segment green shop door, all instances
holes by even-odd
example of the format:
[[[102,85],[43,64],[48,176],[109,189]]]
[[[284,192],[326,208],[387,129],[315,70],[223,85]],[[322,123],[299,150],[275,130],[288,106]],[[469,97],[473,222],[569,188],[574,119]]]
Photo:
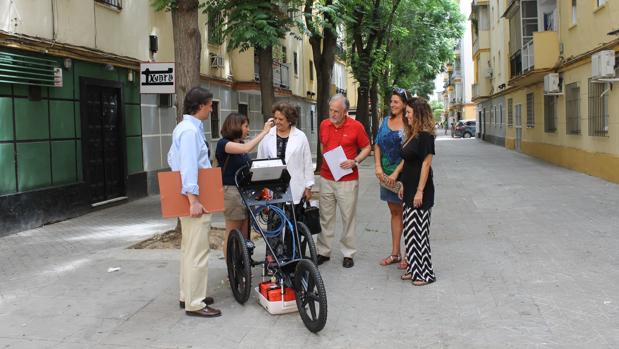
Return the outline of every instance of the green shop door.
[[[125,198],[126,191],[125,176],[125,155],[123,139],[123,127],[121,109],[121,88],[112,86],[103,86],[91,84],[83,84],[81,100],[83,141],[84,178],[89,187],[91,204],[96,205]],[[108,85],[115,85],[111,81]]]

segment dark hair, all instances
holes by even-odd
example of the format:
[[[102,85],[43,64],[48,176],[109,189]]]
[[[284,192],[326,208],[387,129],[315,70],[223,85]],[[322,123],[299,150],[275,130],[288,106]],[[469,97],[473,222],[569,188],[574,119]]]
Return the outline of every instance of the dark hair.
[[[410,125],[407,120],[404,124],[404,129],[406,138],[414,137],[421,132],[427,132],[433,135],[435,134],[434,119],[431,106],[429,104],[424,98],[418,97],[412,97],[405,103],[413,109],[413,125]]]
[[[233,112],[228,115],[224,121],[222,127],[220,131],[221,136],[229,140],[234,140],[238,139],[242,137],[242,125],[245,123],[249,123],[248,117],[242,114]]]
[[[187,93],[184,99],[183,106],[183,113],[185,114],[194,115],[200,109],[201,105],[209,104],[207,103],[213,99],[213,94],[205,88],[199,87],[192,87]]]
[[[294,106],[289,103],[283,102],[279,102],[274,105],[272,109],[272,113],[274,114],[278,111],[282,113],[290,124],[295,126],[298,119],[298,114],[297,110]]]

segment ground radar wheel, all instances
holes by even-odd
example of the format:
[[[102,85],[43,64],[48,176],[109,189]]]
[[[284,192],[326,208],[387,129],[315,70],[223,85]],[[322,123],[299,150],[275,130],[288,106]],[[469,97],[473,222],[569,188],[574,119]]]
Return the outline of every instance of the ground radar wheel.
[[[309,260],[303,259],[298,262],[296,267],[293,281],[296,294],[296,302],[299,313],[306,327],[312,332],[316,333],[323,329],[326,323],[327,317],[327,301],[325,287],[319,271],[316,265]]]
[[[251,267],[249,254],[246,247],[245,240],[240,231],[235,229],[231,231],[228,238],[226,260],[230,285],[235,299],[241,304],[245,303],[248,299],[250,295],[251,285]]]
[[[297,222],[297,226],[299,234],[298,235],[300,240],[301,252],[301,257],[310,260],[317,265],[317,255],[315,243],[311,233],[309,229],[305,224],[301,222]]]

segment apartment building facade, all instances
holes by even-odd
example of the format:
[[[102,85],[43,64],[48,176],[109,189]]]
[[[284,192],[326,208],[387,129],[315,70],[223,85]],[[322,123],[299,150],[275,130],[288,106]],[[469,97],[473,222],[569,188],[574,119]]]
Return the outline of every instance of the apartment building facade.
[[[176,122],[175,95],[139,93],[139,66],[141,62],[174,62],[174,53],[170,13],[153,11],[149,1],[87,0],[70,2],[5,1],[0,3],[0,13],[7,14],[0,19],[0,101],[0,235],[79,215],[99,206],[133,199],[157,192],[156,173],[167,168],[167,152],[171,143],[171,134]],[[207,138],[214,149],[222,122],[231,111],[248,114],[252,131],[257,133],[263,123],[257,64],[252,49],[244,52],[229,51],[220,33],[213,30],[217,15],[199,14],[199,20],[202,37],[201,85],[214,93],[214,111],[204,125]],[[316,74],[307,37],[300,41],[288,36],[275,50],[273,83],[276,90],[276,100],[287,100],[298,106],[300,117],[298,125],[308,136],[315,152],[317,130],[316,99]],[[341,61],[334,71],[333,91],[353,93],[347,67]]]
[[[444,83],[443,101],[447,118],[452,122],[475,119],[475,106],[472,102],[472,90],[471,82],[473,78],[473,62],[471,58],[472,51],[471,22],[467,21],[465,27],[465,32],[464,36],[457,44],[454,50],[454,61],[446,66],[446,73],[444,73]],[[468,18],[471,10],[471,0],[459,0],[461,14]]]
[[[619,183],[619,95],[614,87],[619,81],[619,60],[616,55],[619,50],[619,2],[606,0],[495,0],[474,2],[472,10],[480,13],[487,10],[490,24],[477,29],[477,36],[488,35],[487,59],[488,66],[483,73],[485,60],[480,58],[477,81],[486,76],[484,83],[479,85],[474,93],[480,126],[480,135],[483,139],[555,164]],[[488,28],[487,33],[481,28]]]

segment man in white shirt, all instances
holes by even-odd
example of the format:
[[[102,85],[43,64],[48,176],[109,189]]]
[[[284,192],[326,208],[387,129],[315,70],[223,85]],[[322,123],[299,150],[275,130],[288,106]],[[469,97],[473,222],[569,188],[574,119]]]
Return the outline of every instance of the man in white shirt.
[[[198,200],[199,191],[198,180],[198,168],[211,168],[207,143],[204,135],[204,131],[202,122],[208,118],[212,109],[212,101],[213,95],[208,90],[198,87],[193,87],[186,95],[183,105],[183,121],[176,126],[172,135],[172,143],[168,155],[168,163],[172,171],[180,171],[182,184],[181,193],[186,196],[190,204],[190,217],[180,217],[182,232],[180,270],[180,306],[185,309],[187,315],[193,316],[210,317],[220,316],[222,311],[208,306],[214,302],[211,297],[206,297],[208,274],[209,233],[210,229],[211,216]]]

